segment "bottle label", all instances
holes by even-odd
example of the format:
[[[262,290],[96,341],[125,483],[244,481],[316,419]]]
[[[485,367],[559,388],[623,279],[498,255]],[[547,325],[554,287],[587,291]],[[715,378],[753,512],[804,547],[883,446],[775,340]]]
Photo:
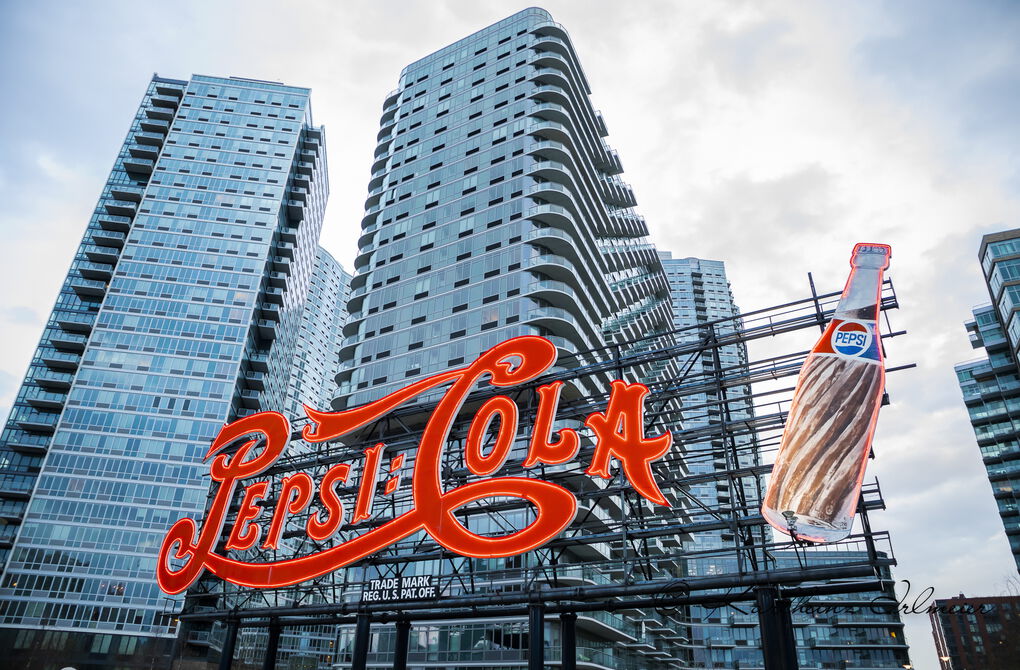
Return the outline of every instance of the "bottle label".
[[[881,363],[881,355],[875,322],[834,319],[830,323],[812,351],[816,355],[832,356],[848,359],[855,359],[875,363]]]

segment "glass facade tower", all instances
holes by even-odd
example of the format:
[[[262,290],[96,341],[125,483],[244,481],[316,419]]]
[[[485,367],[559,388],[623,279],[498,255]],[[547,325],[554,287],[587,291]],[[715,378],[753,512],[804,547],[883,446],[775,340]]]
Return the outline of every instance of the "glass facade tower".
[[[0,438],[0,504],[5,522],[1,543],[0,644],[15,664],[45,663],[87,668],[158,666],[172,643],[181,599],[162,596],[154,580],[155,557],[167,527],[180,516],[202,516],[208,487],[203,456],[222,423],[261,409],[283,408],[328,192],[322,130],[312,124],[308,89],[261,81],[195,75],[189,80],[152,78],[93,213]]]
[[[319,409],[329,409],[336,390],[335,378],[339,362],[339,351],[342,340],[342,330],[347,318],[346,304],[349,296],[351,275],[324,249],[319,247],[316,254],[315,266],[308,289],[307,301],[301,320],[300,331],[289,382],[287,406],[284,413],[291,419],[304,416],[303,404]]]
[[[990,234],[983,237],[979,253],[984,278],[992,303],[974,308],[972,320],[966,323],[972,347],[984,349],[985,355],[982,359],[957,365],[955,369],[981,454],[1016,564],[1020,571],[1020,369],[1017,355],[1020,350],[1020,229]]]
[[[589,100],[589,88],[566,32],[544,11],[532,7],[409,65],[385,102],[355,268],[341,360],[339,407],[367,403],[419,377],[468,361],[498,342],[524,334],[544,335],[557,343],[563,361],[573,353],[670,330],[672,323],[667,284],[643,219],[630,209],[636,204],[632,190],[618,176],[622,168],[617,154],[605,143],[606,124]]]
[[[636,203],[630,187],[621,180],[621,160],[606,142],[606,123],[589,101],[589,86],[566,31],[543,10],[532,8],[515,14],[404,68],[398,88],[386,97],[356,261],[338,380],[337,409],[365,404],[425,376],[465,364],[495,344],[520,335],[541,335],[558,346],[560,369],[578,365],[578,356],[593,350],[633,353],[632,339],[670,333],[674,327],[668,285],[644,220],[632,210]],[[485,619],[414,623],[409,654],[412,667],[523,667],[526,663],[526,619],[511,617],[504,621]],[[578,618],[578,658],[589,667],[664,668],[683,653],[675,642],[651,633],[651,625],[670,630],[665,616],[650,611],[630,618],[607,612]],[[499,590],[516,590],[536,575],[537,558],[532,554],[504,559],[454,559],[408,562],[405,574],[450,574],[469,563]],[[476,514],[469,522],[477,533],[529,524],[527,505],[501,509],[498,515]],[[592,374],[563,388],[566,402],[583,395],[605,400],[612,377],[609,371]],[[369,667],[390,667],[394,628],[377,626],[370,644]],[[572,547],[560,553],[559,564],[608,559],[609,549],[597,544]],[[675,371],[673,362],[633,365],[635,381],[662,383]],[[622,510],[594,503],[580,514],[589,527],[619,522]],[[613,583],[624,574],[598,571],[588,565],[568,574],[584,583]],[[549,660],[558,662],[559,627],[551,616],[546,622]],[[350,658],[354,630],[345,627],[337,640],[337,662]],[[372,566],[350,570],[356,581],[382,575]],[[526,441],[519,439],[510,458],[523,458]],[[394,550],[414,552],[413,541]],[[646,659],[638,647],[660,655]]]

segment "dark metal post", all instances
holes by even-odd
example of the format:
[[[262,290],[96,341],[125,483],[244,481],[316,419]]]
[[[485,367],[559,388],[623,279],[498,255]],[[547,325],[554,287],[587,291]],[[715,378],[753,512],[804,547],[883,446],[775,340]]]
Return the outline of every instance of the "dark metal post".
[[[275,670],[281,626],[278,619],[272,619],[268,628],[268,635],[267,644],[262,667],[262,670]]]
[[[394,652],[394,659],[393,670],[406,670],[407,665],[409,642],[409,636],[411,625],[410,621],[404,620],[400,620],[396,622],[396,636]]]
[[[789,600],[780,599],[777,587],[759,587],[756,591],[756,598],[765,670],[795,670],[799,668],[792,624],[792,619]]]
[[[368,614],[363,613],[357,615],[356,624],[356,629],[351,670],[366,670],[367,662],[367,655],[369,647],[370,637],[370,619]]]
[[[529,641],[528,670],[544,670],[545,663],[544,654],[544,619],[545,607],[542,603],[529,604]]]
[[[229,670],[231,669],[239,626],[238,620],[230,620],[227,624],[226,632],[219,665],[219,670]]]
[[[561,627],[560,625],[561,648],[561,670],[576,670],[576,626],[577,614],[570,612],[565,612],[560,615]]]

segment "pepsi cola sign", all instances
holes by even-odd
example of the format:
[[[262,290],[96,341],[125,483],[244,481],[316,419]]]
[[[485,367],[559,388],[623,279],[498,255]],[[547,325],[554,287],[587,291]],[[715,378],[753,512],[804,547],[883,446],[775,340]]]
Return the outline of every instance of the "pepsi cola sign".
[[[318,482],[302,471],[271,479],[264,474],[280,460],[292,440],[289,419],[276,412],[260,412],[224,425],[207,454],[215,493],[204,519],[183,518],[176,522],[165,537],[157,561],[157,581],[164,593],[182,593],[207,571],[237,585],[258,588],[281,587],[307,581],[349,565],[423,530],[448,551],[474,558],[506,557],[531,551],[553,539],[574,521],[578,502],[573,492],[557,483],[534,477],[493,476],[507,463],[514,443],[524,437],[528,446],[521,468],[567,463],[577,457],[582,442],[578,430],[554,427],[563,381],[552,381],[535,388],[539,403],[528,435],[518,433],[519,405],[508,395],[493,395],[474,412],[460,456],[476,480],[448,488],[441,479],[452,427],[468,396],[483,379],[489,387],[507,388],[530,382],[546,373],[558,357],[555,345],[544,337],[522,336],[497,344],[469,365],[423,378],[374,402],[339,412],[324,412],[304,407],[311,422],[302,429],[302,440],[312,443],[331,441],[356,431],[433,388],[448,386],[425,425],[415,452],[395,454],[385,463],[383,442],[365,450],[358,462],[334,462]],[[653,476],[652,464],[662,458],[673,445],[671,432],[647,436],[644,403],[650,391],[645,385],[613,380],[605,410],[591,413],[585,420],[594,449],[585,474],[610,480],[614,460],[633,489],[653,504],[670,506]],[[512,497],[528,502],[534,517],[528,526],[497,536],[476,534],[466,527],[456,511],[472,502]],[[311,546],[326,546],[307,555],[269,562],[244,561],[246,551],[255,547],[277,550],[289,517],[308,514],[303,530]],[[411,493],[411,508],[381,524],[369,523],[375,498],[392,496],[402,486]],[[351,499],[344,500],[337,487],[350,481],[358,483]],[[339,542],[339,530],[363,531]],[[498,425],[493,446],[486,438],[493,424]]]

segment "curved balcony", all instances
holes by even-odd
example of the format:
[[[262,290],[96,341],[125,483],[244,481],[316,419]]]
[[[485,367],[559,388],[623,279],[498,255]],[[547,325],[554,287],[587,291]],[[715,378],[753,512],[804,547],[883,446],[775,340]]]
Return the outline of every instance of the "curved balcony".
[[[123,158],[122,163],[125,169],[129,172],[148,175],[153,172],[155,161],[151,159],[136,157],[134,155]]]
[[[169,132],[170,126],[170,122],[167,120],[150,118],[140,119],[139,124],[142,130],[149,133],[165,135]]]
[[[598,125],[594,118],[594,113],[587,98],[581,99],[574,96],[574,88],[566,75],[558,68],[538,66],[528,77],[538,85],[529,93],[532,98],[543,99],[550,97],[560,97],[560,104],[585,118],[581,127],[576,122],[571,124],[577,131],[577,139],[586,145],[587,149],[584,153],[592,161],[593,166],[604,172],[611,174],[622,172],[622,166],[616,153],[608,145],[599,133]]]
[[[313,177],[317,169],[314,161],[307,161],[299,160],[294,163],[295,172],[309,177]]]
[[[137,204],[132,201],[116,199],[104,201],[104,206],[109,214],[128,217],[134,217],[137,211]]]
[[[268,319],[258,319],[255,323],[259,336],[264,339],[271,341],[276,339],[278,323],[275,321]]]
[[[403,89],[399,87],[388,93],[384,99],[383,107],[384,111],[395,109],[398,105],[400,95]]]
[[[571,308],[589,311],[581,305],[578,297],[580,292],[575,290],[573,286],[565,282],[552,279],[535,279],[527,284],[523,292],[524,295],[540,299],[555,307],[566,309],[572,313]],[[583,316],[578,315],[577,319],[583,319]]]
[[[114,265],[109,263],[98,263],[91,261],[79,261],[77,268],[79,274],[86,279],[107,281],[112,277]]]
[[[267,282],[269,286],[286,289],[289,277],[286,273],[275,271],[270,271],[267,275]]]
[[[284,301],[284,290],[278,287],[268,286],[262,291],[265,297],[265,301],[273,303],[277,305],[282,305]]]
[[[0,478],[0,497],[16,499],[27,499],[30,497],[35,478],[19,475],[7,475]]]
[[[52,349],[43,349],[40,353],[40,358],[44,364],[52,370],[65,371],[77,369],[81,361],[80,354],[63,352]]]
[[[582,342],[585,349],[597,349],[601,344],[600,337],[591,331],[591,324],[583,322],[566,309],[558,307],[538,307],[531,310],[521,319],[527,325],[538,326],[575,342]]]
[[[146,144],[135,144],[129,147],[129,151],[132,157],[136,159],[143,159],[154,160],[158,157],[159,151],[159,147],[154,145]]]
[[[24,393],[23,398],[28,404],[35,408],[45,410],[60,410],[66,401],[67,397],[66,393],[47,390],[41,387],[36,386],[26,388]]]
[[[58,423],[60,416],[59,412],[46,412],[33,410],[28,412],[21,411],[17,415],[16,422],[18,426],[27,431],[49,435],[54,432]]]
[[[70,289],[83,300],[91,300],[95,298],[101,298],[106,295],[106,282],[98,279],[87,279],[75,277],[70,280]]]
[[[599,182],[604,199],[614,206],[627,208],[636,206],[637,203],[630,185],[615,177],[611,176],[600,177]]]
[[[134,133],[134,140],[139,144],[153,146],[158,148],[162,147],[165,140],[165,134],[161,132],[138,131]]]
[[[57,332],[50,337],[50,343],[55,347],[59,349],[79,353],[83,352],[88,342],[88,337],[84,334],[61,332]]]
[[[587,176],[576,161],[572,146],[559,141],[546,139],[529,147],[528,153],[542,160],[538,164],[531,166],[529,174],[538,175],[559,181],[568,181],[570,186],[568,190],[573,198],[575,193],[590,200],[590,214],[575,222],[584,224],[593,231],[603,234],[613,234],[615,230],[610,217],[612,210],[607,204],[600,189],[593,190],[588,186],[596,180]],[[578,205],[572,202],[575,212],[580,212]]]
[[[49,389],[53,389],[65,391],[69,390],[74,378],[74,373],[60,371],[59,370],[40,370],[35,374],[34,379],[35,383],[41,387]]]
[[[66,312],[62,311],[54,314],[54,318],[61,329],[68,332],[90,333],[97,317],[97,312]]]
[[[551,206],[558,209],[547,210],[541,214],[536,213],[536,217],[542,216],[549,224],[568,230],[573,229],[590,231],[588,235],[582,234],[580,238],[582,245],[577,246],[579,254],[582,250],[586,255],[586,262],[596,268],[598,272],[606,272],[610,266],[602,256],[601,248],[588,241],[600,234],[605,234],[608,226],[600,218],[606,214],[601,208],[582,208],[573,189],[552,180],[533,185],[528,191],[528,195],[546,201],[536,206],[541,207]],[[565,220],[569,225],[563,225]]]
[[[125,233],[129,231],[133,220],[127,216],[121,216],[109,214],[100,214],[98,218],[99,225],[105,230]]]
[[[92,238],[95,243],[102,246],[111,247],[115,247],[119,249],[123,248],[127,237],[127,233],[102,229],[92,231]]]
[[[7,444],[12,449],[18,452],[33,455],[41,455],[47,452],[51,438],[45,435],[32,434],[22,431],[13,431]]]
[[[571,287],[572,292],[583,297],[584,307],[589,314],[596,315],[612,313],[616,309],[599,293],[592,294],[588,289],[590,283],[588,279],[579,277],[580,260],[575,251],[571,249],[568,256],[556,252],[537,254],[530,257],[524,269],[534,273],[541,273],[545,275],[552,281],[557,281]],[[596,300],[596,295],[603,299]]]
[[[545,47],[549,50],[554,51],[567,58],[574,58],[573,48],[567,40],[548,34],[537,33],[533,30],[531,31],[535,35],[535,39],[530,45],[532,48]]]
[[[145,114],[148,119],[153,119],[167,121],[173,120],[175,113],[175,109],[153,106],[145,109]]]

